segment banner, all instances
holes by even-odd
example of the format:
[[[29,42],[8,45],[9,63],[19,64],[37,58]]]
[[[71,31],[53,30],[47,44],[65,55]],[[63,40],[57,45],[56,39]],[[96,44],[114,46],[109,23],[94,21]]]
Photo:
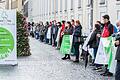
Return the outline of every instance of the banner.
[[[16,44],[16,10],[0,10],[0,64],[15,65],[17,64],[17,59]]]
[[[108,38],[101,38],[100,41],[97,53],[95,63],[100,64],[108,64],[108,58],[109,60],[108,55],[110,54],[106,53],[105,47],[106,49],[109,45],[110,41],[109,42]]]
[[[101,64],[108,65],[108,68],[111,73],[115,73],[116,63],[115,59],[116,51],[117,48],[115,48],[114,43],[114,39],[111,37],[107,37],[109,38],[101,38],[100,40],[100,44],[99,45],[97,54],[95,62],[97,64]]]
[[[72,35],[64,35],[63,37],[62,44],[60,50],[61,53],[64,54],[70,54],[71,52],[72,45],[73,37]]]
[[[115,59],[117,49],[118,48],[114,46],[115,42],[115,40],[116,39],[112,38],[112,43],[111,47],[112,53],[110,58],[109,59],[109,64],[108,69],[109,67],[109,72],[114,73],[115,73],[117,61]]]

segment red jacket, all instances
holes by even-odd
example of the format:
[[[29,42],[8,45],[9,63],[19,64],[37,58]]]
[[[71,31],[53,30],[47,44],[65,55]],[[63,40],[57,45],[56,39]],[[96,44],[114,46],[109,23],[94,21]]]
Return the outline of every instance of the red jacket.
[[[62,32],[63,32],[65,28],[65,24],[62,24],[62,27],[60,33],[60,37],[62,37]]]
[[[113,33],[113,25],[109,22],[105,24],[104,23],[103,33],[102,31],[101,37],[105,37],[103,38],[111,36]]]
[[[103,29],[103,33],[102,31],[101,37],[109,37],[109,33],[110,34],[108,29],[108,25],[107,27],[106,23]]]

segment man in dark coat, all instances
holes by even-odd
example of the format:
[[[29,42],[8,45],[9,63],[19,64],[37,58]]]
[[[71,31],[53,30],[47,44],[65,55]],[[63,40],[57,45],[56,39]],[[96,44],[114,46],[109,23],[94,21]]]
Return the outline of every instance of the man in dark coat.
[[[56,41],[55,41],[57,36],[58,28],[57,23],[56,25],[56,21],[53,21],[52,24],[51,32],[52,38],[52,45],[55,46],[56,46]]]
[[[117,48],[116,56],[115,60],[116,58],[117,62],[115,77],[115,80],[120,80],[120,38],[119,38],[115,41],[115,45],[119,48]],[[119,32],[120,32],[120,19],[117,23],[118,29],[119,27]],[[118,33],[119,35],[120,33]]]

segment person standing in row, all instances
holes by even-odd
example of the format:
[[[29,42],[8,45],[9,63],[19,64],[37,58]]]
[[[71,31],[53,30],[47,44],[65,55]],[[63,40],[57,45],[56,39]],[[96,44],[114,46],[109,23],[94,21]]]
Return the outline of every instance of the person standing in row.
[[[116,71],[115,76],[115,80],[120,80],[120,39],[119,39],[115,41],[115,46],[118,47],[117,50],[116,54],[116,58],[115,58],[117,61]],[[119,32],[118,35],[120,32],[120,19],[117,23],[118,31]]]
[[[52,45],[51,38],[51,30],[52,22],[50,22],[48,27],[47,34],[48,44],[51,45]]]
[[[74,55],[75,51],[73,44],[72,43],[71,55],[71,56],[75,56],[75,53]],[[75,27],[75,22],[73,18],[71,21],[71,23],[73,27],[74,29]]]
[[[35,38],[38,39],[39,39],[39,29],[40,27],[38,23],[36,25],[35,31],[36,35]]]
[[[101,32],[101,25],[99,21],[97,21],[95,25],[95,27],[89,41],[88,44],[90,47],[91,48],[93,48],[93,52],[94,56],[92,63],[93,64],[91,65],[96,67],[92,70],[98,70],[102,69],[101,66],[102,65],[96,64],[94,63],[96,58],[97,52],[99,45]]]
[[[72,35],[73,33],[73,28],[71,24],[72,23],[68,21],[66,24],[65,30],[63,31],[63,35]],[[62,60],[70,59],[70,54],[68,53],[69,54],[66,53],[64,57],[63,56]]]
[[[72,26],[75,27],[75,22],[73,18],[71,21]]]
[[[51,33],[52,35],[52,45],[54,48],[55,44],[55,26],[56,22],[54,21],[52,21]]]
[[[111,24],[109,15],[104,15],[103,18],[103,30],[101,36],[102,38],[106,38],[110,37],[113,33],[113,25]],[[105,76],[113,76],[113,74],[109,72],[108,67],[107,69],[108,65],[106,65],[106,71],[100,75]]]
[[[60,47],[60,37],[61,25],[62,27],[61,22],[59,22],[57,23],[58,29],[58,31],[56,39],[57,47],[56,47],[59,51]]]
[[[35,24],[36,23],[32,22],[32,29],[31,27],[32,34],[33,39],[35,36]]]
[[[79,20],[78,21],[77,19],[76,24],[74,28],[73,37],[73,46],[75,50],[74,53],[76,57],[76,60],[73,62],[79,62],[79,49],[80,43],[80,39],[82,32],[82,27]]]
[[[43,42],[44,41],[44,37],[45,33],[43,22],[40,22],[40,41]]]
[[[28,26],[27,29],[30,36],[31,25],[30,21],[29,23],[28,21]]]
[[[49,43],[49,40],[47,38],[47,34],[49,26],[49,22],[46,22],[45,27],[45,38],[44,36],[45,40],[45,43]]]
[[[60,47],[62,43],[63,33],[63,32],[65,28],[65,21],[62,21],[62,24],[60,34]]]

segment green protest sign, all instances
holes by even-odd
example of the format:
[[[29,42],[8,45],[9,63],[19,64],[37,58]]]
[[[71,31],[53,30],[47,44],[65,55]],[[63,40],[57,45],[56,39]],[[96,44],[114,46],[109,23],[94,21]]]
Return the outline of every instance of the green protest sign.
[[[60,50],[61,53],[64,54],[70,54],[72,45],[72,35],[64,35],[63,38],[62,44]]]

